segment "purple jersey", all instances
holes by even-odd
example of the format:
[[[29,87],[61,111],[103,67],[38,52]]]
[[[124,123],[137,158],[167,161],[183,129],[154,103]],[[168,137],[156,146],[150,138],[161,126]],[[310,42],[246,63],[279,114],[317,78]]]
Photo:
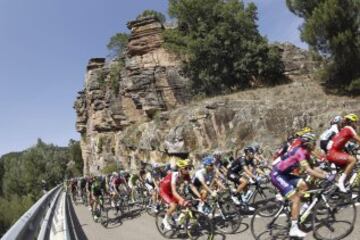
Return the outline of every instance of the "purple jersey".
[[[310,154],[308,150],[301,147],[296,147],[290,151],[285,159],[276,165],[276,169],[279,173],[283,174],[287,174],[292,172],[293,170],[297,169],[301,166],[303,166],[307,164],[307,160],[311,159],[310,158]]]

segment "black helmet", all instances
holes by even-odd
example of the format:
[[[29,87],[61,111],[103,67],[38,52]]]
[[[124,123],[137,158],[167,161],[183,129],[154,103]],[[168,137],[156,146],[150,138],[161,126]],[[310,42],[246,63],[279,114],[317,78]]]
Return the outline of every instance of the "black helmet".
[[[244,151],[245,154],[251,153],[254,154],[255,153],[255,149],[251,146],[249,146],[245,148]]]

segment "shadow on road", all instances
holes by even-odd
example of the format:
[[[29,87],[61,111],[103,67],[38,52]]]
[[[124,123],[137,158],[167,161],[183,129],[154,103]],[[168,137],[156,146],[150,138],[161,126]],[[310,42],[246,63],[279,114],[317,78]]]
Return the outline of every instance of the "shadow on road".
[[[236,234],[241,233],[247,231],[249,228],[249,224],[245,223],[242,222],[238,231],[233,234]]]

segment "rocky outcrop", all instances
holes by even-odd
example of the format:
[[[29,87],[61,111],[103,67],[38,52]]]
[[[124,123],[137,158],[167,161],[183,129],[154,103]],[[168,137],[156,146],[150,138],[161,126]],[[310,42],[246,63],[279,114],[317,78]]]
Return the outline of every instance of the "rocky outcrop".
[[[230,95],[189,102],[189,81],[181,75],[180,60],[176,55],[170,53],[161,46],[162,42],[161,34],[163,26],[153,18],[144,18],[128,24],[131,34],[125,58],[121,61],[106,62],[103,58],[91,59],[88,63],[84,90],[79,93],[74,106],[77,114],[76,130],[81,134],[81,144],[84,161],[84,173],[98,173],[108,164],[121,164],[128,168],[136,168],[140,160],[167,162],[171,153],[190,153],[191,157],[197,159],[203,154],[218,149],[235,155],[245,145],[255,141],[263,145],[268,152],[284,139],[292,130],[308,125],[320,131],[325,128],[328,121],[332,116],[349,112],[360,112],[360,100],[343,97],[327,96],[318,84],[311,79],[312,74],[321,64],[313,60],[307,52],[289,44],[277,44],[282,53],[286,74],[291,81],[290,83],[270,88],[261,88],[241,92]]]
[[[321,61],[315,60],[313,56],[308,51],[301,49],[290,43],[286,42],[287,43],[279,43],[275,44],[278,48],[281,53],[283,62],[284,62],[285,70],[284,75],[298,75],[313,74],[321,65]]]
[[[188,88],[188,80],[181,75],[179,58],[161,47],[162,42],[161,33],[164,27],[154,18],[148,17],[127,23],[131,33],[125,58],[107,63],[104,58],[94,58],[89,61],[85,79],[85,89],[78,93],[74,106],[77,114],[76,129],[82,136],[81,142],[85,168],[85,173],[97,172],[109,163],[124,156],[120,154],[122,143],[119,139],[125,130],[129,131],[137,124],[149,121],[160,111],[167,111],[186,104],[190,98]],[[136,143],[130,144],[131,140],[125,140],[128,147],[135,147]]]

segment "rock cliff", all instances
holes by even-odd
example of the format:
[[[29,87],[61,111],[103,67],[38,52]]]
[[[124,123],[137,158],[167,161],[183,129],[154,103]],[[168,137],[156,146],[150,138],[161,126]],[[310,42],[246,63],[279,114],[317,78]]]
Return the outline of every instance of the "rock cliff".
[[[332,116],[349,112],[360,112],[360,102],[358,98],[327,96],[319,85],[312,79],[312,75],[319,66],[318,62],[314,61],[307,52],[287,43],[277,45],[282,53],[286,73],[291,83],[269,88],[258,88],[229,95],[189,102],[189,81],[182,76],[179,58],[162,47],[161,33],[164,27],[154,18],[145,18],[128,23],[131,33],[125,58],[121,61],[106,62],[102,57],[89,60],[85,81],[85,89],[79,93],[74,105],[77,115],[76,129],[81,135],[81,144],[84,162],[84,173],[99,173],[104,166],[119,162],[128,168],[136,168],[140,160],[165,162],[169,160],[169,153],[178,153],[187,152],[196,159],[203,154],[217,149],[235,154],[246,144],[257,142],[263,145],[269,151],[284,139],[288,133],[303,126],[308,125],[320,131],[327,127],[327,122]]]

